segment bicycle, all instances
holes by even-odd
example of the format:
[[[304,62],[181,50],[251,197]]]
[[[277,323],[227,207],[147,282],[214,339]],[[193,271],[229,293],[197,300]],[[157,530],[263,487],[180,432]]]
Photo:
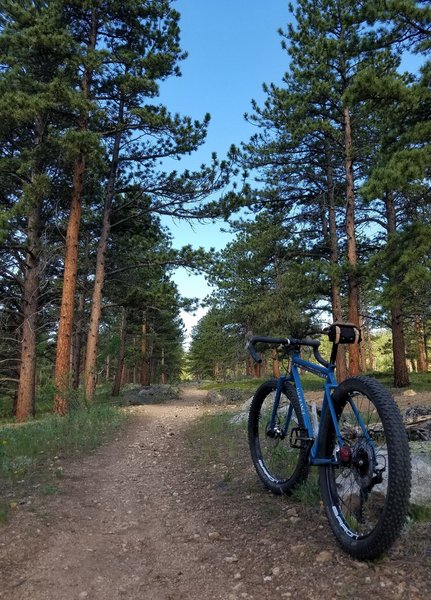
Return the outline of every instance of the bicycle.
[[[315,465],[319,467],[319,487],[326,514],[334,536],[343,549],[356,558],[367,560],[376,558],[386,551],[398,537],[405,522],[409,504],[411,481],[411,469],[408,439],[398,407],[389,391],[373,378],[362,376],[350,377],[338,385],[335,375],[335,364],[339,344],[360,342],[360,330],[350,323],[335,323],[325,330],[333,344],[329,363],[319,354],[319,340],[279,338],[255,336],[246,345],[255,362],[263,362],[255,347],[258,342],[277,346],[282,355],[291,358],[287,374],[263,383],[254,394],[249,413],[248,433],[251,456],[256,471],[266,488],[277,494],[289,494],[307,479],[310,467]],[[325,379],[321,408],[306,405],[299,369],[313,373]],[[300,357],[301,347],[310,347],[318,364]]]

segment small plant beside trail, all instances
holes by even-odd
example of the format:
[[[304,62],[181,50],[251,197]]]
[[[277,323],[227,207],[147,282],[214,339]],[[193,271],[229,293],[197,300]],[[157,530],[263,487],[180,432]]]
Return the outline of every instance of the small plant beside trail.
[[[34,493],[38,490],[47,496],[59,490],[58,483],[64,476],[62,461],[74,455],[88,453],[97,447],[118,429],[125,417],[116,407],[109,404],[97,403],[86,408],[81,407],[71,411],[64,417],[53,415],[19,425],[10,423],[0,426],[0,481],[2,492],[0,496],[0,523],[5,522],[11,510],[15,510],[24,497]]]

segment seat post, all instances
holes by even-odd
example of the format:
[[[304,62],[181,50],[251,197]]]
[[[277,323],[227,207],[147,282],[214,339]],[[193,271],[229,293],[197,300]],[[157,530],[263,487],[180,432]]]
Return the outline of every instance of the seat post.
[[[334,365],[336,364],[336,360],[338,348],[338,344],[334,343],[333,344],[330,359],[330,363]]]

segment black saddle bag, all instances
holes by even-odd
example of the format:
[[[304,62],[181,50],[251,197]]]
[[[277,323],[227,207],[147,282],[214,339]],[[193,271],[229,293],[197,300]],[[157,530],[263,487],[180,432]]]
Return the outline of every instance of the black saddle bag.
[[[348,344],[359,343],[361,340],[361,330],[355,325],[351,323],[343,323],[335,322],[327,329],[327,333],[330,341],[336,344]]]

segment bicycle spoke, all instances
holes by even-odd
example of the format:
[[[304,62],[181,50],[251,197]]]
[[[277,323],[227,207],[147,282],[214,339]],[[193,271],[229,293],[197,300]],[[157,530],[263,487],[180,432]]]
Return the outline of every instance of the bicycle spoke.
[[[275,412],[274,409],[276,382],[272,381],[262,385],[254,397],[250,412],[249,425],[249,437],[250,449],[254,465],[265,486],[277,493],[289,493],[295,486],[306,478],[308,471],[307,449],[302,445],[292,445],[292,439],[295,431],[301,430],[303,424],[296,392],[292,386],[285,385]]]

